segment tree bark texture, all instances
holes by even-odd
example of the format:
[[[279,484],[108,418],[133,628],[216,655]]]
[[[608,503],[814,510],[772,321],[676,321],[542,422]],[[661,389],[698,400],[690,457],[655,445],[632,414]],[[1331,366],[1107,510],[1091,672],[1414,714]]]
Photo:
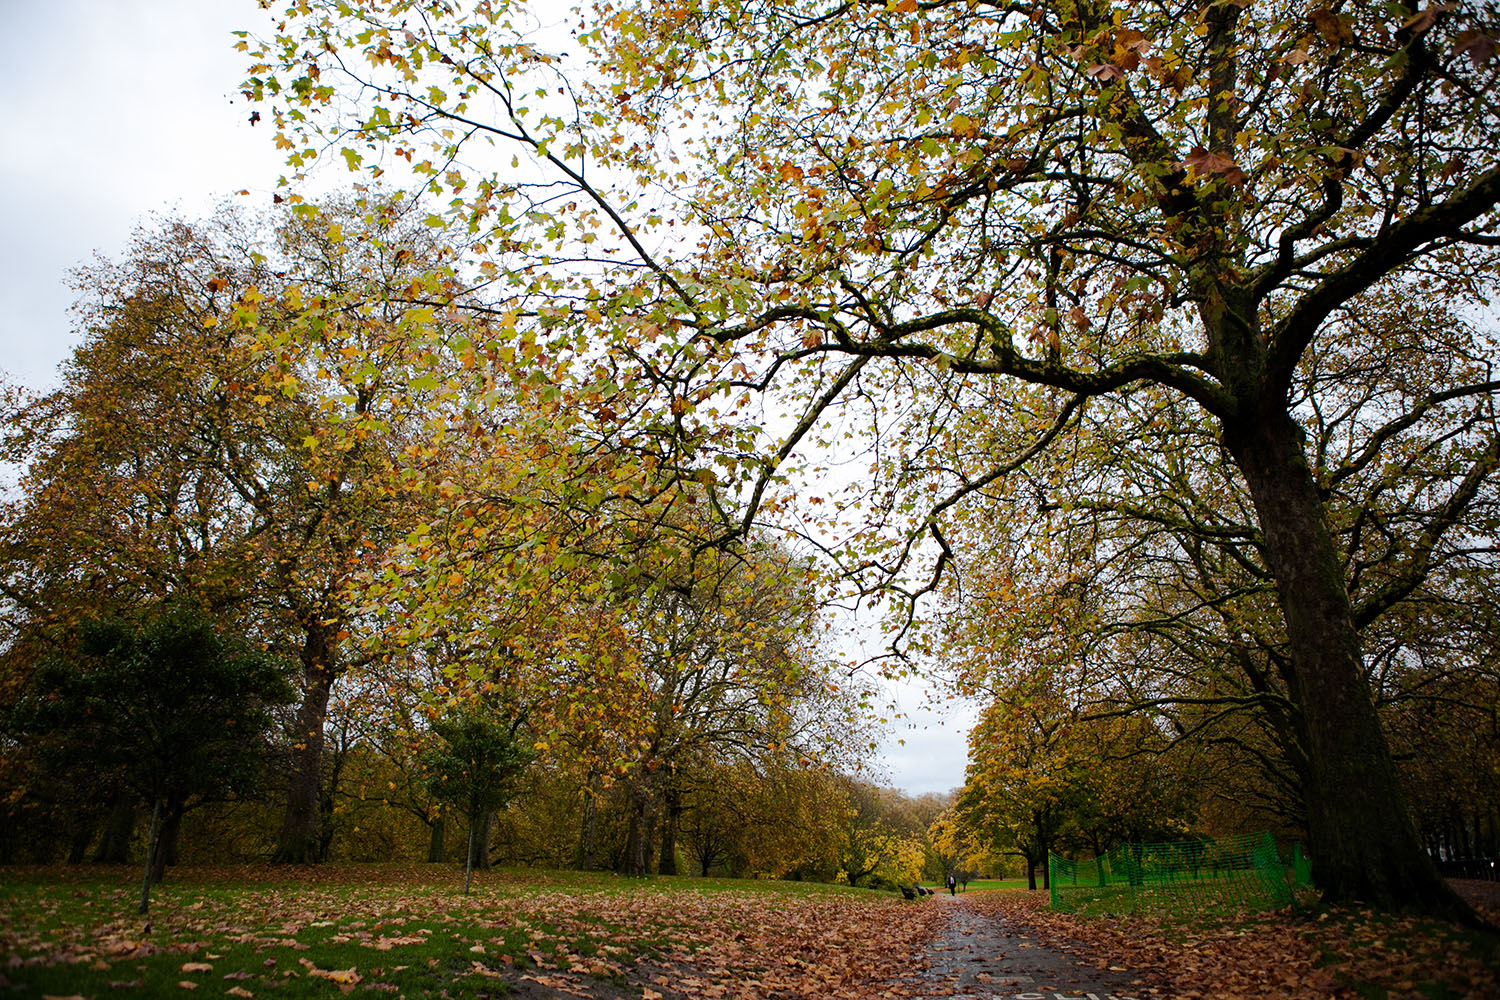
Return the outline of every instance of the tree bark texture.
[[[644,791],[637,789],[631,789],[629,801],[629,821],[625,855],[622,861],[622,874],[641,876],[647,874],[647,837],[646,827],[650,820],[647,813],[648,797]]]
[[[1329,902],[1369,901],[1388,908],[1410,906],[1462,916],[1469,911],[1440,877],[1422,847],[1397,777],[1373,701],[1341,565],[1303,448],[1301,430],[1284,410],[1227,427],[1224,441],[1249,485],[1263,535],[1267,562],[1277,585],[1293,666],[1290,694],[1303,715],[1307,769],[1304,793],[1315,879]]]
[[[87,850],[94,837],[96,825],[96,819],[93,815],[86,818],[80,818],[70,839],[70,847],[66,863],[73,864],[81,864],[87,855]]]
[[[304,670],[305,685],[292,747],[290,778],[285,816],[272,860],[276,863],[309,864],[322,860],[319,830],[319,816],[324,730],[333,677],[330,650],[322,627],[308,626],[301,658]]]
[[[109,811],[98,846],[93,858],[95,863],[128,864],[130,845],[136,825],[136,804],[132,794],[120,790],[112,797]]]
[[[178,864],[180,834],[185,811],[181,804],[169,801],[165,807],[158,839],[152,876],[152,881],[157,884],[161,883],[164,879],[166,868]]]
[[[596,866],[597,808],[594,794],[588,794],[584,804],[584,815],[581,825],[579,842],[576,859],[576,868],[586,871],[593,870]]]
[[[662,833],[658,866],[658,873],[664,875],[677,875],[676,846],[679,823],[683,809],[681,792],[674,788],[669,788],[665,793]]]
[[[138,912],[143,915],[149,913],[149,894],[153,879],[161,822],[162,804],[159,798],[154,802],[147,841],[147,849]]]
[[[496,815],[496,810],[484,810],[481,815],[471,818],[472,836],[470,840],[470,850],[469,865],[473,870],[486,870],[490,869],[490,847]]]

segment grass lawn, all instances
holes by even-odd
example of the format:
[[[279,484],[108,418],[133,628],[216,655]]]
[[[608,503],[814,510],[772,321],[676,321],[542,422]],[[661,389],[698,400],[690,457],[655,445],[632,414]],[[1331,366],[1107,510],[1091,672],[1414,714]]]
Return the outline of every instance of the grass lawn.
[[[966,888],[961,885],[959,889],[959,894],[966,892],[1002,890],[1026,890],[1028,886],[1027,880],[1023,877],[1008,879],[987,879],[971,880]],[[940,882],[926,883],[931,889],[947,891],[945,884]],[[1043,891],[1039,882],[1038,891]]]
[[[650,998],[660,986],[704,968],[703,995],[715,996],[713,973],[733,982],[760,981],[782,988],[811,969],[839,974],[851,984],[900,966],[928,935],[932,908],[904,907],[899,896],[834,886],[779,882],[673,878],[627,879],[605,874],[525,871],[477,872],[474,893],[464,896],[462,871],[442,866],[331,866],[174,869],[153,892],[149,919],[135,914],[139,891],[135,870],[90,866],[0,870],[0,993],[21,997],[181,996],[196,988],[216,996],[332,997],[344,993],[454,998],[582,996]],[[892,939],[860,943],[861,930],[872,925],[892,928]],[[816,924],[823,944],[804,933],[808,920]],[[898,945],[887,958],[881,947]]]
[[[877,998],[919,962],[950,906],[846,887],[755,880],[737,881],[513,870],[478,873],[472,895],[462,894],[463,871],[443,865],[329,866],[174,869],[153,894],[149,921],[134,913],[139,890],[134,869],[88,866],[0,870],[0,996],[23,998],[183,997],[188,992],[217,996],[337,999],[340,995],[529,1000],[574,996],[610,1000],[791,997]],[[1186,921],[1080,916],[1052,912],[1045,892],[983,890],[1024,888],[1024,879],[970,882],[971,906],[1004,919],[1007,925],[1113,965],[1162,970],[1174,980],[1174,994],[1208,989],[1204,996],[1349,997],[1489,1000],[1500,995],[1500,939],[1423,921],[1356,911],[1281,911]]]

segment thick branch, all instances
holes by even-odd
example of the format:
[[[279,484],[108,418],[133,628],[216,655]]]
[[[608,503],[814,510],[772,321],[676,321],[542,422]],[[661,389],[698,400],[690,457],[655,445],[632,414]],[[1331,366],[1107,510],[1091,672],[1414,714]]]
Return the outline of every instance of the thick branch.
[[[1444,202],[1422,208],[1391,227],[1345,265],[1327,276],[1299,302],[1272,330],[1262,390],[1268,397],[1285,398],[1296,367],[1318,329],[1332,312],[1407,263],[1421,247],[1436,240],[1456,235],[1460,229],[1494,208],[1500,200],[1500,167],[1493,167]]]

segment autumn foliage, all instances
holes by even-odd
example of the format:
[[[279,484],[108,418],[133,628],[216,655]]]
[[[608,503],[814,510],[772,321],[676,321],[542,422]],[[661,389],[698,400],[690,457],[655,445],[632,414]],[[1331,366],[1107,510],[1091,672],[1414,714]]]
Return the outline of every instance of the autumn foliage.
[[[3,860],[121,860],[142,820],[139,784],[108,770],[88,793],[26,744],[23,705],[80,622],[101,612],[127,619],[171,599],[296,668],[296,707],[246,717],[247,743],[273,748],[268,791],[242,781],[171,830],[167,854],[212,861],[445,860],[461,836],[486,888],[474,903],[418,897],[452,916],[418,934],[415,903],[355,887],[352,924],[316,884],[266,902],[280,929],[224,910],[214,946],[267,952],[264,977],[396,990],[395,964],[363,955],[444,943],[435,975],[567,993],[592,976],[641,995],[869,996],[932,931],[937,911],[857,892],[541,894],[482,872],[493,861],[676,878],[677,871],[882,888],[1023,863],[1034,882],[1050,851],[1099,852],[1130,840],[1265,829],[1307,844],[1324,901],[1479,922],[1432,861],[1500,852],[1494,563],[1500,504],[1494,332],[1500,186],[1494,136],[1498,25],[1492,4],[825,2],[598,2],[561,31],[543,3],[294,0],[267,38],[241,37],[246,90],[289,159],[273,208],[144,226],[122,257],[79,272],[81,343],[53,393],[7,392],[0,538]],[[1228,931],[1071,924],[999,898],[977,908],[1227,985],[1337,991],[1367,963],[1297,914],[1264,918],[1277,979],[1255,979],[1256,953]],[[915,677],[981,706],[959,795],[913,800],[868,779],[882,680]],[[182,956],[186,976],[219,971],[195,943],[158,944],[117,924],[67,947],[92,963]],[[849,607],[881,620],[876,664],[851,663],[832,633]],[[1375,931],[1334,910],[1353,938],[1431,931],[1404,915]],[[1468,956],[1442,975],[1475,991],[1489,984]],[[45,940],[16,937],[39,968],[62,965]],[[330,957],[286,961],[309,932]],[[325,160],[350,190],[315,195]],[[1390,988],[1436,972],[1410,964]]]

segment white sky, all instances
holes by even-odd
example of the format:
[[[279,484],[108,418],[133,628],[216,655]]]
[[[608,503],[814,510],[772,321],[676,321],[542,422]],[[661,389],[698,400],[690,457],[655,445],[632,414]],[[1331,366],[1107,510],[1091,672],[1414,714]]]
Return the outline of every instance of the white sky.
[[[133,227],[150,213],[178,208],[190,216],[204,213],[220,198],[249,187],[256,205],[269,201],[280,161],[265,125],[249,126],[249,108],[236,90],[244,69],[230,30],[265,23],[254,0],[0,0],[5,30],[0,33],[0,89],[6,109],[5,136],[0,155],[0,368],[12,381],[41,389],[72,346],[66,273],[100,251],[112,256],[122,251]]]
[[[246,62],[233,48],[237,28],[263,34],[268,15],[252,0],[0,0],[0,89],[6,110],[5,141],[0,146],[0,378],[39,390],[49,388],[74,343],[67,272],[99,253],[113,257],[123,252],[133,228],[154,213],[206,214],[216,202],[247,188],[252,208],[268,204],[283,164],[267,124],[249,125],[250,107],[238,93]],[[916,688],[903,688],[892,695],[909,720],[895,727],[881,754],[892,783],[914,794],[946,791],[962,784],[970,712],[958,711],[950,718],[919,711],[923,700]]]

